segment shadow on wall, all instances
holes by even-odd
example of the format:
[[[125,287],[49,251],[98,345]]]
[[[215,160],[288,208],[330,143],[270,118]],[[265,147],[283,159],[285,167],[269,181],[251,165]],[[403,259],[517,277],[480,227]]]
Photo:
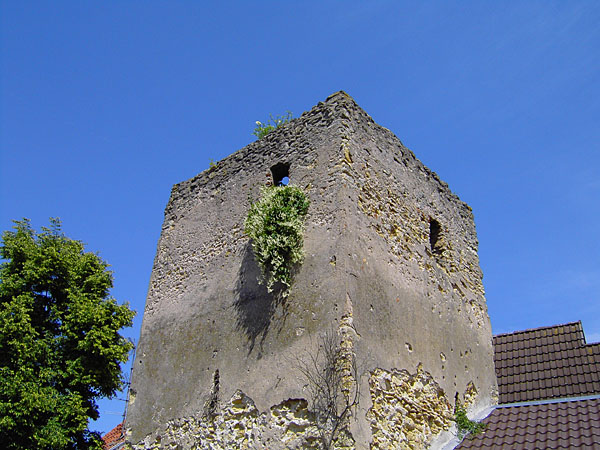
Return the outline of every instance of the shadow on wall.
[[[271,325],[277,306],[281,304],[285,307],[282,294],[283,286],[276,286],[272,293],[268,292],[265,284],[260,284],[261,271],[254,257],[251,244],[249,241],[244,248],[244,254],[237,278],[235,307],[237,314],[237,329],[242,331],[246,334],[249,344],[248,355],[252,352],[255,346],[257,338],[260,338],[260,347],[262,350],[262,344]],[[259,352],[259,359],[262,352]]]

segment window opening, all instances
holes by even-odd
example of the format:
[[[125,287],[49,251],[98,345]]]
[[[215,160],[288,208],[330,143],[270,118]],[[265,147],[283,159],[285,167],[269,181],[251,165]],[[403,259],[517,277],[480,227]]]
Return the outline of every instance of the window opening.
[[[278,163],[271,167],[271,171],[273,179],[273,186],[285,186],[289,184],[289,163]]]
[[[440,239],[442,230],[440,223],[436,219],[430,218],[429,225],[429,236],[430,246],[431,252],[435,255],[442,255],[442,243]]]

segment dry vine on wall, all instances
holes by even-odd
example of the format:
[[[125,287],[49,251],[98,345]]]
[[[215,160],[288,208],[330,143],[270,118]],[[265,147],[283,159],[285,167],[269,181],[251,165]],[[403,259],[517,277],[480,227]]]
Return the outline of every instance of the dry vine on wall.
[[[347,446],[346,441],[353,441],[349,431],[349,420],[359,401],[359,394],[358,371],[354,352],[345,350],[340,343],[340,339],[335,331],[331,330],[320,335],[316,351],[312,353],[307,352],[302,358],[297,358],[297,366],[305,381],[311,409],[314,414],[322,448],[327,449]]]

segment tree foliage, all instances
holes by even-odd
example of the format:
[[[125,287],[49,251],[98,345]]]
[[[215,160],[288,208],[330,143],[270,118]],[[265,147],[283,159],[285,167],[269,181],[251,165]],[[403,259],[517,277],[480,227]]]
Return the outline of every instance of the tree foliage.
[[[268,290],[272,291],[275,284],[279,282],[283,284],[287,291],[291,284],[291,270],[293,265],[302,261],[303,257],[303,243],[304,221],[309,205],[308,197],[301,188],[289,185],[287,186],[275,186],[262,188],[260,199],[252,204],[248,213],[245,223],[245,231],[251,239],[255,257],[266,281]]]
[[[3,232],[0,257],[4,260],[0,266],[0,441],[6,449],[81,449],[99,447],[99,435],[88,430],[88,418],[98,419],[97,398],[113,396],[122,386],[121,362],[125,362],[133,344],[118,333],[121,328],[131,326],[134,313],[127,305],[120,305],[108,294],[114,280],[107,264],[95,253],[85,252],[83,243],[64,237],[59,219],[51,219],[51,226],[38,233],[32,229],[28,220],[17,221],[13,231]]]

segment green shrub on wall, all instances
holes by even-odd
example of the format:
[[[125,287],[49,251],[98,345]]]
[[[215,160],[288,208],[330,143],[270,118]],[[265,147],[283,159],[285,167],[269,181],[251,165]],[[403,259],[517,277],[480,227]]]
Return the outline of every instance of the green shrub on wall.
[[[303,242],[304,222],[310,202],[304,191],[297,186],[288,186],[261,187],[261,198],[252,204],[245,221],[245,233],[251,238],[254,254],[269,292],[273,291],[274,285],[278,282],[284,284],[284,296],[288,292],[291,285],[291,270],[293,266],[303,260]]]
[[[461,439],[468,435],[472,437],[482,432],[486,427],[485,423],[470,420],[467,415],[465,408],[459,404],[455,407],[455,421],[457,425],[458,437]]]
[[[265,123],[259,122],[261,121],[256,121],[256,126],[252,134],[256,136],[259,140],[277,128],[291,121],[293,117],[291,112],[287,110],[286,114],[281,115],[274,117],[270,114],[270,120]]]

